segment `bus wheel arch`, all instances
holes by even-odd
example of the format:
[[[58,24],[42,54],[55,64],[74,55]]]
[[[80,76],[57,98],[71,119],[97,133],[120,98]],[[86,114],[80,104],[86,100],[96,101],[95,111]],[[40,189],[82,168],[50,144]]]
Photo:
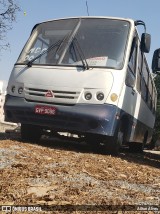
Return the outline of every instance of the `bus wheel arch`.
[[[128,128],[129,118],[126,116],[122,116],[124,117],[121,117],[117,123],[117,125],[115,131],[114,136],[110,138],[109,139],[106,143],[106,152],[108,152],[113,155],[118,155],[120,151],[120,149],[124,143],[126,143],[128,132]]]
[[[129,133],[129,125],[130,123],[129,122],[130,120],[128,116],[127,115],[123,115],[119,120],[119,122],[118,127],[119,131],[123,133],[123,138],[122,145],[127,143],[128,133],[129,135],[128,131]]]

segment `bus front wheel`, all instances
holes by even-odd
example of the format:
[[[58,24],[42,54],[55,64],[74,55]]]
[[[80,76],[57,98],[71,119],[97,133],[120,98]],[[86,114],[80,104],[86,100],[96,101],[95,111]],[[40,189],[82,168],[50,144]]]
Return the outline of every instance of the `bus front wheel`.
[[[26,124],[21,124],[21,140],[25,142],[34,142],[38,141],[41,137],[42,133],[42,128],[39,127],[34,125]]]
[[[106,141],[105,146],[106,152],[112,155],[119,155],[120,149],[121,148],[123,143],[124,143],[125,134],[123,130],[122,131],[122,127],[121,124],[120,124],[116,132],[115,136],[114,136],[107,140],[107,143]]]

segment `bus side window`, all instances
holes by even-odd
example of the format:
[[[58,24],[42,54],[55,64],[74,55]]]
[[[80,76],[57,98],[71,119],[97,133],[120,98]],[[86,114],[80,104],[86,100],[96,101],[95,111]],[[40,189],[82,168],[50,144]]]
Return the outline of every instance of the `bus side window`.
[[[134,87],[136,78],[136,70],[137,54],[137,49],[136,36],[133,40],[130,54],[128,65],[127,73],[126,78],[126,82],[125,80],[126,85],[130,87]]]
[[[153,87],[153,108],[152,109],[153,114],[156,114],[156,103],[157,103],[156,91],[155,88]],[[152,85],[153,86],[153,85]]]
[[[149,88],[148,93],[148,105],[150,109],[154,109],[154,96],[153,85],[151,80],[151,76],[149,79],[148,86],[148,90]]]
[[[142,69],[140,74],[141,80],[141,95],[145,102],[147,103],[148,101],[148,85],[149,77],[148,66],[145,58],[144,57],[143,55],[143,59],[142,64],[143,62],[142,67]]]
[[[146,59],[144,55],[141,51],[139,47],[138,61],[138,65],[137,80],[136,86],[138,91],[141,95],[143,99],[148,106],[150,110],[154,111],[154,100],[153,102],[154,96],[152,78],[150,74],[148,65]]]
[[[142,68],[142,54],[140,50],[140,46],[139,48],[138,59],[138,67],[137,76],[137,80],[136,87],[138,92],[140,93],[141,91],[141,86],[142,88],[141,83]]]

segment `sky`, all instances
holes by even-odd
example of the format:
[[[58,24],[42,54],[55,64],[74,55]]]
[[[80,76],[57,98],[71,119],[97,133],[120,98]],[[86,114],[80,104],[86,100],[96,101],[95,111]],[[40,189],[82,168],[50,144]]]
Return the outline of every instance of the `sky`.
[[[19,55],[29,36],[31,31],[35,24],[48,20],[60,18],[80,16],[87,16],[86,0],[16,0],[21,9],[21,11],[17,13],[16,21],[13,25],[13,29],[8,32],[7,36],[7,40],[10,44],[10,50],[0,51],[0,80],[4,80],[7,82],[13,67]],[[152,57],[154,50],[160,47],[160,14],[159,10],[160,6],[160,0],[96,0],[87,0],[88,7],[90,16],[108,16],[115,17],[130,18],[134,20],[142,20],[146,23],[147,29],[147,33],[151,33],[151,48],[150,53],[146,55],[146,56],[151,67]]]

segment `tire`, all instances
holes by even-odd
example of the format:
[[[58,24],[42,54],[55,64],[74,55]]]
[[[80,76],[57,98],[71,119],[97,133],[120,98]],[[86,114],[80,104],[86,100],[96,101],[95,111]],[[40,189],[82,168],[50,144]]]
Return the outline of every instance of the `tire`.
[[[131,142],[129,144],[129,151],[132,153],[142,153],[143,151],[143,143],[139,143]]]
[[[100,152],[100,144],[101,140],[99,136],[97,135],[92,134],[90,135],[89,135],[85,137],[85,142],[91,147],[89,148],[93,148],[91,149],[95,152]]]
[[[117,129],[115,136],[110,138],[110,140],[109,138],[105,144],[105,149],[107,154],[108,153],[112,155],[116,155],[115,156],[119,155],[120,149],[122,146],[122,145],[124,142],[126,134],[125,135],[124,128],[122,131],[122,123],[120,123]]]
[[[36,142],[41,138],[42,132],[42,128],[39,127],[34,125],[26,124],[21,124],[21,140],[25,142]]]
[[[142,150],[144,150],[147,146],[148,132],[146,132],[144,136],[142,147]]]
[[[155,148],[156,146],[156,140],[152,139],[150,143],[148,145],[147,149],[151,150]]]
[[[147,131],[144,136],[143,142],[142,143],[130,142],[129,145],[129,151],[135,153],[143,153],[143,151],[146,145],[148,136],[148,135]]]

